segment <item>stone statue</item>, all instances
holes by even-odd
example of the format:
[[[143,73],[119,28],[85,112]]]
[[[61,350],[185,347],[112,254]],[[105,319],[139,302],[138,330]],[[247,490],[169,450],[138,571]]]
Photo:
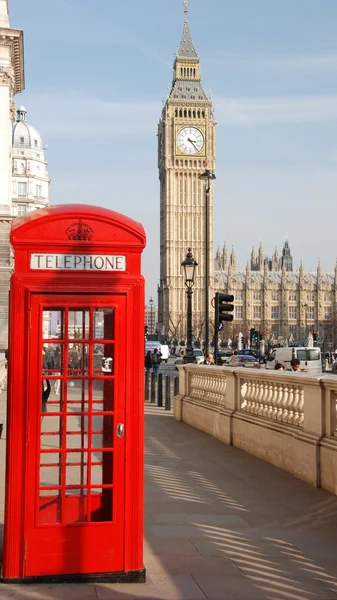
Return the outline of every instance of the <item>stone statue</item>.
[[[311,333],[310,333],[307,338],[307,347],[309,348],[313,348],[314,346],[313,337]]]

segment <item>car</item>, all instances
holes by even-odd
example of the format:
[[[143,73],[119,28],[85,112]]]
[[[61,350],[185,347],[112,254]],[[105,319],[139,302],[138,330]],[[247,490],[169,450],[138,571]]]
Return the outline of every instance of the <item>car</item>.
[[[204,354],[202,350],[200,349],[195,348],[194,350],[193,348],[193,354],[195,357],[195,363],[198,364],[202,364],[204,361]],[[174,364],[176,365],[180,364],[178,365],[184,364],[183,356],[177,357]]]
[[[217,365],[221,365],[225,362],[227,362],[229,358],[231,358],[233,351],[230,349],[219,349],[217,355]]]
[[[265,354],[259,352],[258,350],[254,349],[243,349],[239,351],[238,350],[237,355],[246,355],[253,356],[259,360],[261,364],[266,364],[267,362],[267,358]]]
[[[236,367],[256,368],[260,368],[260,364],[258,359],[254,356],[250,355],[233,355],[225,364],[225,366]]]

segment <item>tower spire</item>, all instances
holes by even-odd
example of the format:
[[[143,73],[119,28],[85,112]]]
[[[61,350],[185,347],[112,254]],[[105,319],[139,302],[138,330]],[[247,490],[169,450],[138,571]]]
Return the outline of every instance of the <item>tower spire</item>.
[[[184,0],[184,21],[183,32],[181,41],[179,49],[177,54],[177,58],[199,58],[193,44],[189,26],[189,0]]]

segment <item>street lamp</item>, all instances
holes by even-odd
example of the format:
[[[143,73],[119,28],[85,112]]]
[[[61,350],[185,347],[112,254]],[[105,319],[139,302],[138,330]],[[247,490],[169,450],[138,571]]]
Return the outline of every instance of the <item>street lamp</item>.
[[[149,301],[150,309],[150,330],[151,336],[153,333],[153,305],[154,301],[152,297],[151,297]]]
[[[195,274],[195,270],[198,264],[193,257],[191,250],[191,248],[188,248],[188,252],[185,259],[181,264],[184,269],[186,291],[187,297],[187,342],[186,353],[183,359],[184,363],[190,363],[195,362],[195,357],[193,353],[192,342],[192,299],[193,289]]]
[[[204,353],[207,357],[209,350],[209,213],[208,209],[209,201],[209,196],[212,182],[216,179],[216,175],[206,168],[205,172],[199,175],[199,179],[204,181],[205,185],[205,308],[205,344]]]

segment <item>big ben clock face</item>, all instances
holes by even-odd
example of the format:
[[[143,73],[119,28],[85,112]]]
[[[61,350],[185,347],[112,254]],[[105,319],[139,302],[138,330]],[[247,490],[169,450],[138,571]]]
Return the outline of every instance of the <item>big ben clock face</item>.
[[[177,146],[182,153],[189,155],[194,155],[199,153],[203,149],[204,145],[204,137],[200,130],[196,128],[192,127],[185,127],[178,132],[177,139]]]

